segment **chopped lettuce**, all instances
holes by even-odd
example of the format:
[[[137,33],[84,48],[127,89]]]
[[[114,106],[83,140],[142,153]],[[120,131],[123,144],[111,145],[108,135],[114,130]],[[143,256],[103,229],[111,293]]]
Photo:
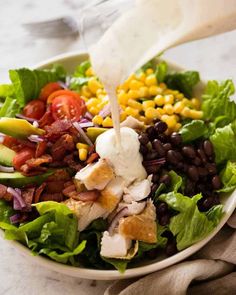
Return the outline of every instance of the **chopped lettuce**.
[[[203,120],[194,120],[189,123],[186,124],[180,129],[179,133],[181,134],[183,142],[190,142],[195,140],[205,135],[208,130],[208,126],[206,124]]]
[[[214,133],[210,136],[210,140],[212,143],[214,147],[215,155],[215,160],[217,164],[223,163],[227,161],[228,160],[232,161],[236,161],[236,148],[235,150],[236,142],[236,136],[235,123],[232,123],[222,128],[217,128]]]
[[[223,214],[222,210],[223,206],[219,205],[212,208],[210,213],[206,213],[200,212],[197,205],[198,202],[202,197],[201,193],[190,198],[179,193],[171,192],[166,194],[162,194],[159,198],[161,201],[165,201],[171,209],[180,212],[171,218],[169,228],[170,230],[176,238],[177,246],[178,250],[182,250],[206,237],[209,233],[213,230],[220,220]]]
[[[10,217],[14,214],[14,210],[12,208],[6,201],[2,200],[0,200],[0,222],[10,223]]]
[[[221,117],[221,119],[218,123],[218,127],[222,127],[231,122],[236,118],[236,102],[230,101],[229,97],[234,94],[235,90],[232,80],[227,80],[222,82],[221,84],[214,80],[208,82],[204,93],[202,96],[203,103],[202,104],[202,108],[204,115],[205,119],[213,121],[218,120],[218,117]]]
[[[183,93],[186,97],[191,97],[192,95],[194,86],[200,81],[200,77],[198,72],[194,71],[187,71],[185,72],[179,72],[171,74],[166,75],[165,79],[164,83],[165,82],[170,89],[173,89],[178,90]]]
[[[220,176],[221,180],[223,184],[223,188],[222,188],[217,192],[229,192],[233,191],[236,187],[236,163],[234,162],[228,161],[225,168],[221,171]]]
[[[11,117],[11,118],[15,117],[16,114],[20,112],[21,108],[18,103],[16,99],[12,99],[11,97],[7,97],[0,110],[0,117]]]
[[[35,205],[36,208],[40,216],[32,221],[22,224],[18,227],[9,224],[8,219],[0,223],[0,227],[5,230],[5,238],[13,240],[17,240],[29,247],[33,252],[35,254],[44,254],[57,261],[63,263],[69,263],[73,265],[76,265],[75,257],[83,251],[86,245],[86,241],[82,241],[79,244],[79,238],[77,228],[77,217],[72,213],[68,207],[63,204],[51,201],[47,202],[42,202]]]
[[[83,62],[78,66],[76,67],[75,71],[72,75],[71,80],[70,78],[70,83],[69,88],[73,90],[80,90],[81,86],[82,86],[88,82],[90,78],[86,76],[86,72],[91,66],[91,62],[88,60],[87,60]]]
[[[0,84],[0,98],[5,98],[9,96],[12,96],[14,92],[13,85],[6,84],[2,84],[1,86]]]
[[[166,75],[167,75],[168,67],[167,63],[164,61],[163,61],[159,63],[156,68],[155,75],[157,79],[158,83],[164,82]]]

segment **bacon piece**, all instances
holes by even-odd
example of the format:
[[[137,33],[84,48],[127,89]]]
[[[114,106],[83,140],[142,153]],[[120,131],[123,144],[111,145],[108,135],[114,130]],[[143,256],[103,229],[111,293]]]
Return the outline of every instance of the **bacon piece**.
[[[25,207],[24,211],[30,211],[31,209],[31,205],[33,201],[34,196],[35,188],[29,188],[22,190],[22,197],[24,200],[26,204],[26,209]]]
[[[40,166],[43,164],[50,163],[52,162],[52,158],[50,155],[46,154],[38,158],[33,158],[26,161],[24,165],[21,166],[20,171],[21,171],[23,175],[30,176],[37,175],[47,170],[47,169],[48,168]]]
[[[54,173],[47,178],[47,180],[48,182],[53,181],[62,181],[66,182],[70,180],[71,180],[71,178],[68,172],[64,169],[57,169]]]
[[[45,137],[51,140],[54,140],[58,138],[64,134],[71,128],[72,124],[69,120],[58,120],[49,125],[50,126],[45,126],[46,133]]]
[[[62,194],[68,198],[72,198],[78,200],[79,200],[79,196],[77,190],[76,192],[76,188],[74,184],[72,184],[63,189],[62,193],[64,193]]]
[[[51,163],[52,161],[53,160],[51,155],[45,154],[38,158],[33,158],[26,161],[26,164],[30,167],[34,168],[46,163]]]
[[[43,183],[36,189],[34,197],[34,203],[38,203],[40,199],[40,197],[46,186],[46,183],[45,182]]]
[[[84,167],[81,164],[75,161],[75,158],[73,154],[68,154],[70,155],[65,156],[63,160],[63,162],[69,166],[71,168],[77,171],[81,170]]]
[[[40,127],[42,128],[46,126],[47,125],[48,125],[52,124],[54,120],[51,113],[51,105],[49,104],[48,103],[46,111],[43,116],[38,122]]]
[[[47,143],[48,142],[45,141],[37,143],[37,145],[35,155],[36,158],[41,157],[45,152],[47,148]]]
[[[93,163],[95,161],[99,158],[99,155],[95,152],[96,153],[92,153],[87,160],[86,163],[87,164]]]
[[[57,193],[51,194],[45,193],[41,195],[40,200],[41,201],[49,201],[62,202],[64,198],[63,197],[62,193]]]
[[[4,185],[0,184],[0,199],[3,199],[7,201],[12,201],[13,197],[10,193],[7,192],[7,187]]]
[[[58,161],[62,160],[66,155],[66,154],[68,151],[70,152],[74,150],[75,149],[75,145],[72,136],[68,134],[64,134],[55,142],[51,148],[51,155],[52,153],[53,160]]]
[[[83,202],[90,201],[95,201],[99,198],[100,194],[99,191],[95,190],[90,190],[92,191],[88,191],[79,193],[79,198],[77,198],[81,201],[85,201]]]
[[[64,187],[64,181],[49,181],[51,182],[47,182],[46,192],[49,193],[58,193],[63,191]]]

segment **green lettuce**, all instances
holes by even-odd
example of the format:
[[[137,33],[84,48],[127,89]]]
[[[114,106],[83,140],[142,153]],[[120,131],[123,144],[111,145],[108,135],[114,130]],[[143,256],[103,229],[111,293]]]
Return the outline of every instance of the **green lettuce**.
[[[15,117],[16,114],[20,112],[21,108],[18,103],[16,99],[12,99],[11,97],[7,97],[0,110],[0,117]]]
[[[165,82],[170,89],[173,89],[178,90],[183,93],[186,97],[192,97],[193,89],[196,84],[200,81],[200,77],[198,72],[194,71],[187,71],[185,72],[179,72],[171,74],[166,75],[165,79],[164,83]]]
[[[236,161],[236,148],[235,150],[236,142],[236,132],[235,123],[232,123],[222,128],[217,128],[214,133],[210,136],[210,140],[214,146],[215,158],[216,163],[218,164],[226,162],[228,160],[232,161]]]
[[[190,142],[195,140],[203,136],[207,133],[208,129],[208,127],[204,121],[202,120],[194,120],[189,123],[185,124],[180,130],[179,133],[181,134],[183,142]]]
[[[12,96],[14,92],[14,89],[12,85],[7,84],[4,84],[0,85],[0,98],[5,98],[9,96]]]
[[[76,67],[75,71],[72,75],[71,80],[70,78],[70,83],[69,88],[73,90],[80,90],[81,86],[82,86],[88,82],[90,78],[86,76],[86,72],[91,66],[91,62],[88,60],[86,60]]]
[[[201,193],[190,198],[179,193],[173,192],[169,192],[171,193],[163,194],[158,198],[162,201],[166,202],[170,208],[178,212],[179,213],[171,217],[169,227],[170,230],[176,238],[177,246],[178,250],[182,250],[206,237],[216,226],[220,220],[223,214],[222,210],[223,206],[219,205],[212,208],[210,213],[200,212],[197,205],[198,202],[202,197]]]
[[[51,201],[43,202],[34,205],[36,208],[40,216],[32,221],[22,224],[18,227],[9,224],[8,219],[0,223],[0,227],[5,230],[5,239],[17,240],[29,247],[35,255],[38,254],[43,254],[48,256],[54,260],[63,263],[69,263],[73,265],[77,264],[75,257],[84,250],[86,245],[86,241],[79,242],[79,237],[77,229],[78,222],[76,217],[66,205]]]
[[[220,176],[223,186],[224,187],[217,192],[229,192],[233,191],[236,187],[236,163],[234,162],[228,161],[225,168],[221,171]]]
[[[156,68],[155,75],[157,79],[157,80],[159,83],[164,82],[165,79],[167,74],[168,68],[168,66],[166,62],[165,61],[161,61],[157,66]]]
[[[14,214],[14,210],[12,208],[6,201],[2,200],[0,200],[0,222],[9,223],[10,223],[10,217]]]

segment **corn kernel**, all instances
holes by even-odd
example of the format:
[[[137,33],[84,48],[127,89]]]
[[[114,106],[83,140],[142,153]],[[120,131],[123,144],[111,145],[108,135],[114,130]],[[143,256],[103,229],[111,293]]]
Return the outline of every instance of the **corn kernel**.
[[[113,125],[112,119],[110,117],[106,117],[103,121],[102,126],[105,127],[112,127]]]
[[[157,106],[163,106],[165,101],[164,97],[161,95],[157,95],[154,100]]]
[[[180,114],[182,110],[183,110],[185,106],[183,102],[182,101],[178,101],[180,102],[175,103],[174,108],[174,112],[179,114],[179,112]]]
[[[152,100],[146,100],[148,101],[143,101],[142,105],[143,107],[144,112],[146,109],[151,107],[154,108],[155,106],[155,102]]]
[[[90,90],[87,85],[83,85],[81,89],[81,95],[87,97],[87,98],[91,98],[92,96],[92,92],[91,94]]]
[[[173,127],[173,131],[175,132],[179,131],[179,129],[183,126],[179,123],[175,123],[177,124]]]
[[[86,103],[89,99],[88,98],[82,95],[81,94],[81,97]]]
[[[79,151],[79,158],[81,161],[85,161],[87,159],[88,151],[87,149],[82,148],[80,149],[79,149],[78,153]]]
[[[199,109],[201,104],[200,100],[196,98],[192,98],[191,101],[193,107],[197,109]]]
[[[147,121],[145,116],[139,116],[138,120],[144,123],[146,123],[146,121]]]
[[[103,92],[105,91],[101,88],[99,88],[96,92],[96,96],[99,96],[101,94],[105,94]]]
[[[146,70],[146,74],[149,75],[153,74],[154,72],[155,71],[151,68],[149,68]]]
[[[142,104],[132,99],[129,99],[127,105],[128,103],[128,107],[129,106],[136,109],[140,111],[142,110]]]
[[[130,107],[126,107],[125,109],[125,113],[129,116],[133,116],[134,117],[138,116],[139,112],[137,109]]]
[[[139,93],[139,97],[145,97],[143,98],[149,97],[149,92],[148,87],[144,86],[142,87],[140,87],[139,91],[138,89]]]
[[[175,98],[178,100],[182,100],[184,97],[185,96],[181,93],[179,93],[175,95]]]
[[[101,102],[97,105],[97,106],[100,111],[107,103],[107,101],[103,101]]]
[[[104,94],[100,94],[96,96],[98,97],[97,98],[101,100],[103,100],[105,96]]]
[[[127,118],[127,114],[125,112],[121,112],[120,116],[120,120],[121,122],[125,120]]]
[[[203,115],[203,112],[202,111],[192,110],[190,109],[189,117],[193,119],[201,119]]]
[[[100,111],[98,107],[91,106],[93,107],[88,107],[88,110],[93,116],[98,115],[99,111]]]
[[[126,105],[129,99],[128,94],[124,92],[121,92],[121,93],[117,95],[119,104]]]
[[[144,83],[136,80],[135,79],[133,80],[129,83],[129,88],[132,90],[137,90],[141,87],[144,86]]]
[[[145,84],[148,86],[158,85],[157,84],[157,80],[154,74],[150,74],[152,75],[147,76],[145,80]]]
[[[165,120],[168,120],[170,116],[165,114],[164,114],[161,116],[161,120],[165,122],[167,121]]]
[[[161,88],[156,86],[157,85],[153,85],[149,87],[149,94],[150,96],[154,96],[158,94],[160,94],[158,89],[162,89]]]
[[[98,125],[102,125],[103,121],[103,117],[99,115],[97,115],[93,117],[92,121],[93,123]]]
[[[165,105],[164,105],[163,109],[166,114],[171,115],[173,114],[174,110],[173,106],[171,104],[167,104]]]
[[[167,95],[165,95],[164,99],[165,97],[165,104],[173,104],[174,102],[174,96],[171,94]]]
[[[159,85],[160,89],[161,87],[164,91],[167,87],[165,83],[164,83],[160,83]]]
[[[127,92],[129,89],[129,84],[126,80],[122,85],[119,86],[119,88]]]
[[[160,115],[157,110],[153,107],[148,107],[145,111],[145,117],[148,119],[154,119],[160,117]]]
[[[181,115],[185,117],[189,117],[190,115],[190,108],[186,107],[185,106],[181,112]]]
[[[98,81],[97,81],[95,77],[90,79],[89,78],[88,84],[89,90],[94,94],[96,94],[97,90],[101,88],[102,88],[102,84]]]
[[[97,98],[92,98],[88,100],[86,104],[86,105],[89,109],[89,107],[94,107],[98,105],[101,101]]]
[[[182,100],[185,105],[187,106],[191,106],[191,101],[189,99],[185,98],[182,99],[184,100]]]
[[[139,91],[137,90],[129,90],[128,93],[128,98],[132,99],[136,99],[140,97],[139,95]]]
[[[136,76],[136,77],[139,81],[144,82],[146,78],[146,74],[143,72],[142,72],[137,75]]]
[[[165,113],[163,109],[158,107],[157,110],[160,115],[164,115]]]
[[[176,121],[179,122],[180,118],[179,116],[175,114],[176,115],[173,115]]]
[[[78,143],[77,142],[76,147],[78,150],[81,149],[89,149],[89,146],[86,144],[82,143]]]
[[[174,128],[174,127],[177,123],[174,116],[168,116],[165,120],[165,121],[168,126],[168,128]],[[163,117],[162,115],[161,119]]]
[[[92,68],[93,67],[90,67],[86,70],[85,75],[88,77],[94,76],[94,72]]]

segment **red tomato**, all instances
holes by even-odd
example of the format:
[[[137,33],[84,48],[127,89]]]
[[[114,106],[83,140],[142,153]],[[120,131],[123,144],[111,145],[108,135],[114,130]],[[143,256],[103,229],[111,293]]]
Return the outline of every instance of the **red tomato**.
[[[45,103],[43,101],[39,100],[32,100],[24,107],[23,111],[23,115],[29,118],[32,118],[38,120],[44,115],[45,111]]]
[[[44,100],[42,101],[46,101],[51,94],[56,91],[62,89],[62,88],[59,83],[55,82],[51,82],[51,83],[46,84],[41,90],[39,97],[39,99]]]
[[[16,170],[20,170],[21,166],[28,160],[34,157],[35,151],[33,149],[27,148],[25,148],[19,152],[14,156],[13,161],[13,165]]]
[[[17,139],[7,135],[4,136],[3,144],[8,147],[11,148],[13,148],[20,143],[19,142]]]
[[[84,100],[82,100],[78,94],[72,91],[66,90],[60,90],[51,94],[47,101],[52,104],[52,115],[55,121],[56,120],[69,119],[69,120],[74,121],[78,121],[86,109]]]

